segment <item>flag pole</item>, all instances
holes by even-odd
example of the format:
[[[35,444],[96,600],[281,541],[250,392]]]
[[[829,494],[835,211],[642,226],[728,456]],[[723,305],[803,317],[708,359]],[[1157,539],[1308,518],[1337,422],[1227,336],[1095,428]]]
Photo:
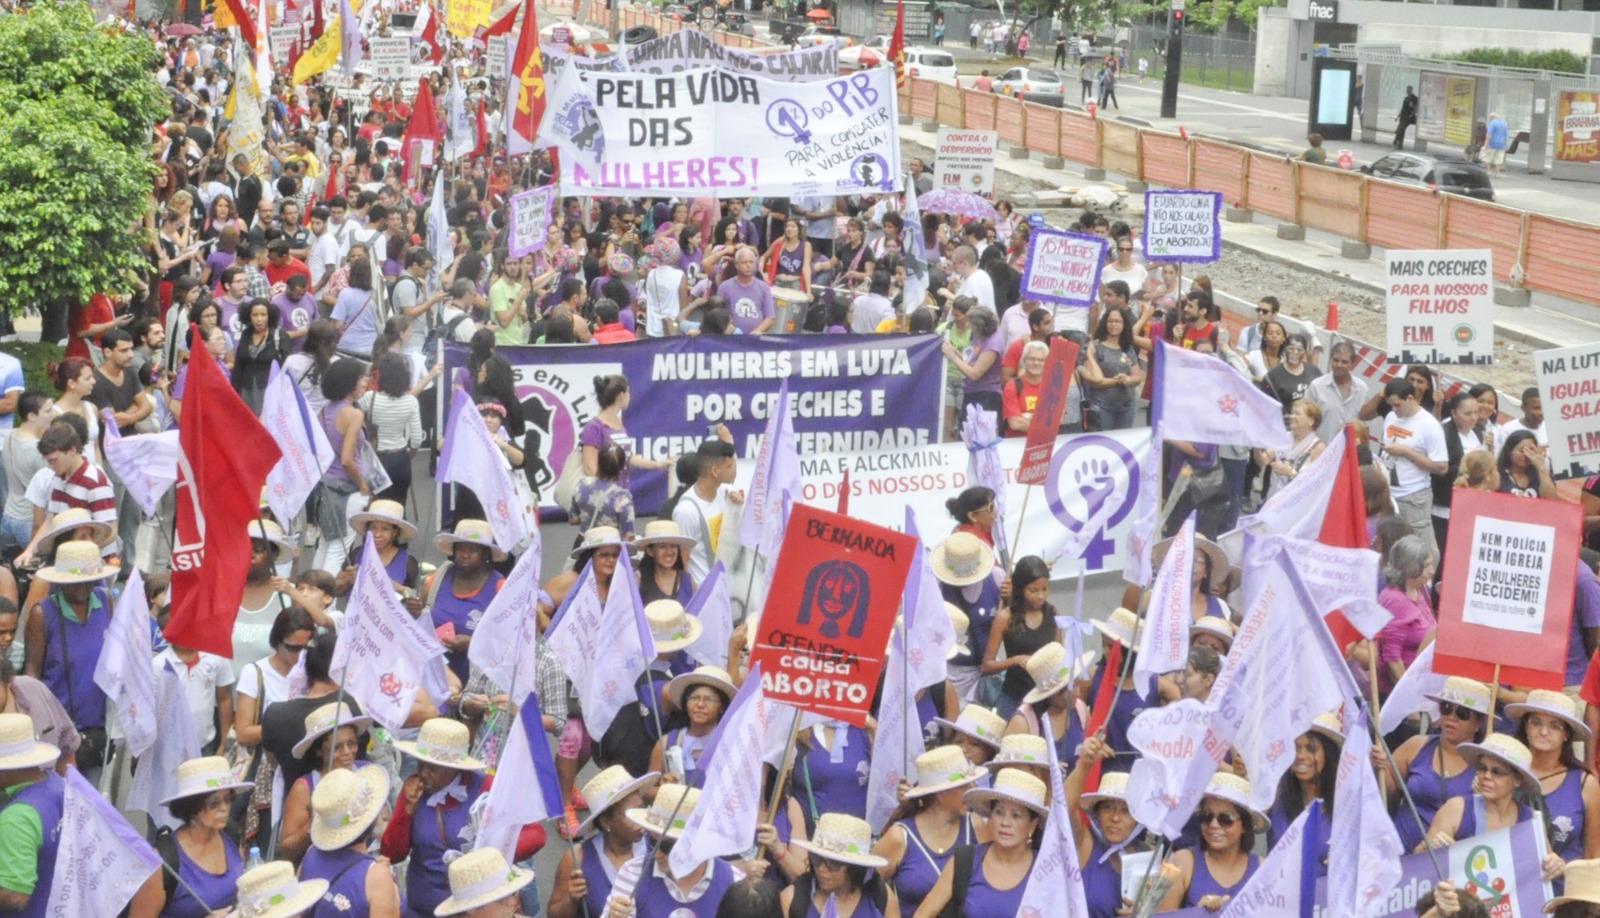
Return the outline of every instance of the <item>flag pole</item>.
[[[801,720],[801,711],[797,708],[794,714],[781,766],[776,778],[773,795],[765,820],[766,824],[772,824],[783,796],[787,779],[792,768],[796,743]]]
[[[182,877],[179,872],[166,862],[165,858],[162,858],[162,870],[168,874],[198,903],[206,910],[207,914],[213,913],[211,907]],[[176,841],[174,836],[174,845]]]
[[[1490,697],[1488,713],[1486,720],[1486,738],[1494,733],[1495,726],[1494,724],[1501,679],[1501,664],[1495,663],[1490,687]]]
[[[1164,836],[1158,842],[1154,855],[1147,864],[1145,874],[1136,888],[1135,909],[1135,914],[1145,914],[1145,910],[1138,905],[1145,899],[1150,891],[1151,876],[1157,864],[1163,862],[1167,853],[1168,841]],[[1151,912],[1156,903],[1151,902]]]
[[[1396,784],[1409,811],[1420,827],[1425,849],[1439,881],[1443,882],[1448,878],[1440,866],[1435,853],[1435,847],[1428,833],[1429,827],[1422,819],[1419,811],[1404,781],[1397,779]],[[1368,729],[1373,734],[1375,747],[1382,750],[1389,769],[1398,777],[1400,773],[1396,762],[1381,733],[1378,721],[1368,709],[1367,714]]]
[[[1030,484],[1025,487],[1024,496],[1018,515],[1015,538],[1008,543],[1007,547],[1015,551],[1016,546],[1019,544],[1029,498],[1034,486]]]
[[[1370,705],[1370,710],[1379,710],[1380,706],[1379,692],[1378,661],[1378,652],[1376,642],[1370,639],[1366,642],[1368,646],[1368,660],[1369,686],[1371,694]],[[1387,795],[1388,778],[1387,769],[1378,773],[1379,786],[1386,799]]]

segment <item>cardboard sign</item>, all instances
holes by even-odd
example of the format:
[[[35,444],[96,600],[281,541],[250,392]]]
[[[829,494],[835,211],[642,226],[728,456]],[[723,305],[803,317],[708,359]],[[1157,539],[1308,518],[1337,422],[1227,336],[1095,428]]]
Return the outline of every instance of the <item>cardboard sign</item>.
[[[939,188],[953,188],[981,194],[991,194],[994,189],[994,164],[998,150],[999,136],[997,131],[969,130],[941,126],[937,131],[935,155],[935,185]]]
[[[514,195],[510,200],[510,238],[508,242],[508,256],[514,258],[520,257],[534,251],[545,244],[550,224],[555,188],[549,185]]]
[[[1222,194],[1218,192],[1188,190],[1174,191],[1152,191],[1145,193],[1146,212],[1142,240],[1143,250],[1149,259],[1163,262],[1206,263],[1216,261],[1220,256]]]
[[[1494,323],[1492,250],[1486,249],[1467,250],[1391,250],[1387,251],[1386,310],[1388,326],[1388,363],[1393,364],[1489,364],[1493,363]]]
[[[1534,356],[1538,387],[1542,397],[1548,436],[1550,467],[1555,478],[1579,477],[1600,472],[1600,344],[1585,344],[1571,347],[1538,352]]]
[[[1053,337],[1051,341],[1038,397],[1032,409],[1032,416],[1017,477],[1018,482],[1026,485],[1043,484],[1048,479],[1053,451],[1067,402],[1069,390],[1075,379],[1079,352],[1077,344],[1063,337]]]
[[[1435,671],[1491,682],[1499,665],[1499,682],[1558,690],[1563,687],[1576,575],[1575,567],[1583,516],[1580,506],[1566,501],[1543,500],[1458,488],[1453,498],[1440,593]]]
[[[1103,237],[1052,230],[1036,230],[1030,237],[1022,281],[1022,298],[1070,306],[1089,307],[1096,301],[1100,276],[1108,241]]]
[[[794,505],[771,582],[787,586],[772,591],[761,617],[750,663],[761,667],[763,689],[769,701],[777,701],[856,725],[863,725],[873,698],[916,540],[905,534],[803,504]]]
[[[368,39],[369,55],[371,61],[373,77],[378,80],[404,80],[410,76],[410,47],[411,39],[407,36],[401,37],[374,37]]]

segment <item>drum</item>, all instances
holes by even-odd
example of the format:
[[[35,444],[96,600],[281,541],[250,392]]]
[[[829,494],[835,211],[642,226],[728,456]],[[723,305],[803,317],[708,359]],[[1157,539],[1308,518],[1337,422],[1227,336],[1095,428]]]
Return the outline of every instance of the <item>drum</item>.
[[[772,285],[771,289],[774,300],[776,317],[774,329],[777,334],[794,334],[800,331],[807,310],[812,301],[810,294],[800,290]]]

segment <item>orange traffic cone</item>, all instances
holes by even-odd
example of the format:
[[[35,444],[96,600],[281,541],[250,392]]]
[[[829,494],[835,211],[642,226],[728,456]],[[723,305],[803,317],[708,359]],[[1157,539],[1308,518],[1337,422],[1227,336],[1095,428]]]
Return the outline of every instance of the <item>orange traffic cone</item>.
[[[1338,304],[1332,300],[1328,302],[1325,323],[1325,328],[1330,331],[1338,331]]]

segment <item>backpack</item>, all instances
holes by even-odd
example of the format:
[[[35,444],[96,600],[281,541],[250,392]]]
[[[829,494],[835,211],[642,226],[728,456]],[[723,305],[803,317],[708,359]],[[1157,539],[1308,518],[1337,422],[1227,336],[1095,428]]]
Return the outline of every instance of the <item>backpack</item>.
[[[440,348],[443,342],[455,340],[455,332],[462,322],[469,318],[469,314],[464,312],[446,323],[436,323],[430,327],[423,345],[424,360],[426,369],[432,370],[439,360]]]
[[[965,899],[969,886],[975,859],[976,847],[972,845],[957,846],[952,857],[953,868],[951,898],[939,914],[939,918],[965,918]]]

